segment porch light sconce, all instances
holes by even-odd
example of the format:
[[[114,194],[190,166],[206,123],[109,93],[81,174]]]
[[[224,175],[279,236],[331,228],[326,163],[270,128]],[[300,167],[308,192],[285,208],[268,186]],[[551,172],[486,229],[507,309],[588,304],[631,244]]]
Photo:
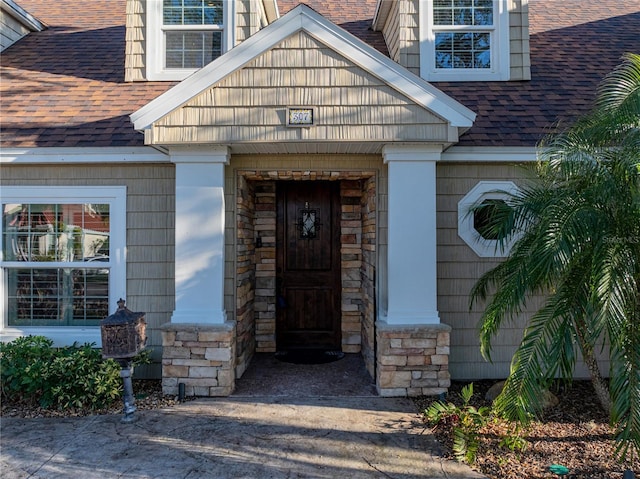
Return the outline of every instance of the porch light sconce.
[[[322,225],[318,219],[320,210],[309,207],[309,202],[305,202],[305,207],[298,210],[298,217],[297,228],[299,232],[299,239],[305,239],[307,240],[316,239],[319,229]]]
[[[261,248],[263,245],[262,239],[260,235],[260,233],[259,232],[255,242],[255,248]]]

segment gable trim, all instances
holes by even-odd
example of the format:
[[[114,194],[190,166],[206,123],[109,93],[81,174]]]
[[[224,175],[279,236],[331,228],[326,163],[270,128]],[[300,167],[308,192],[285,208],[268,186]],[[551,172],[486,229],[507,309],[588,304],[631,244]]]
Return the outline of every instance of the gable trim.
[[[302,3],[277,21],[257,33],[157,98],[129,116],[136,130],[148,129],[153,123],[209,88],[298,31],[303,30],[319,41],[329,46],[354,63],[380,79],[419,105],[441,117],[452,126],[466,129],[472,126],[475,117],[475,113],[349,33],[329,21]]]

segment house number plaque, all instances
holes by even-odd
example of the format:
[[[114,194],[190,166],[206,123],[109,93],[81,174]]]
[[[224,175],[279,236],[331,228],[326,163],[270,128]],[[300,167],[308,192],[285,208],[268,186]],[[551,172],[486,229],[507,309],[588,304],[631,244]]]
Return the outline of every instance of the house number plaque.
[[[287,126],[297,127],[312,126],[314,123],[314,109],[309,107],[288,107]]]

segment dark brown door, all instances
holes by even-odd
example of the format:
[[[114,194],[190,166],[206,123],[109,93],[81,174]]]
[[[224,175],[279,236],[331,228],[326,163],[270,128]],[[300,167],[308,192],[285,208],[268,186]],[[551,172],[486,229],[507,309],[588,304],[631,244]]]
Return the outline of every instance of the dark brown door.
[[[339,182],[317,181],[292,181],[277,183],[277,260],[276,311],[277,315],[276,332],[278,350],[297,348],[322,348],[341,350],[341,330],[340,217]]]

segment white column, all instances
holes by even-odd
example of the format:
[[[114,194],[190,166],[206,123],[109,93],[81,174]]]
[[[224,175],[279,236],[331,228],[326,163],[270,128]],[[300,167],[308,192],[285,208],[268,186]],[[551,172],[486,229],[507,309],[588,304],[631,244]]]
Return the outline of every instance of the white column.
[[[387,305],[386,318],[382,318],[389,324],[397,325],[408,324],[435,324],[440,322],[437,306],[436,200],[436,161],[440,158],[442,149],[440,145],[426,146],[385,146],[383,150],[384,162],[388,164],[388,243],[387,266]]]
[[[225,147],[216,147],[203,150],[171,150],[171,159],[176,165],[175,274],[175,308],[171,321],[177,323],[223,324],[226,320],[226,313],[224,307],[224,232],[225,214],[224,191],[224,170],[229,161],[229,149]]]

